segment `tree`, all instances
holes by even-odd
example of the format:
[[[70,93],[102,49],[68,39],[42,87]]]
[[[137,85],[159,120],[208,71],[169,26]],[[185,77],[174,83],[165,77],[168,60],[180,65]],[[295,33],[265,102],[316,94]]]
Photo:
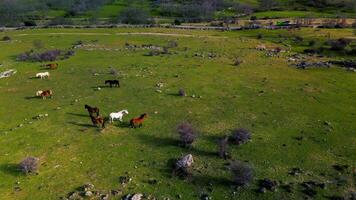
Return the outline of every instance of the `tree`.
[[[126,24],[147,24],[152,23],[150,16],[146,11],[140,8],[134,7],[130,7],[121,11],[118,18],[118,22]]]

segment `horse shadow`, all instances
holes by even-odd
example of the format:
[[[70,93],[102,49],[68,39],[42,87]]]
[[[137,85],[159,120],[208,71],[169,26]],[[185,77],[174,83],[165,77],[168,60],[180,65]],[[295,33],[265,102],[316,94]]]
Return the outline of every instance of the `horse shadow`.
[[[23,97],[27,100],[36,99],[41,99],[39,97],[35,96],[26,96],[28,97]]]
[[[95,127],[91,124],[85,123],[71,122],[67,122],[70,124],[78,126],[87,128],[91,127]]]
[[[90,117],[86,114],[83,114],[73,113],[66,113],[69,115],[81,117]]]
[[[141,135],[136,135],[136,137],[144,142],[156,147],[159,146],[177,146],[179,145],[179,141],[173,138],[165,137],[166,138],[161,137],[153,136],[155,135],[139,134]]]
[[[192,179],[191,182],[192,184],[197,185],[208,187],[214,187],[214,185],[224,186],[227,187],[231,187],[231,185],[234,185],[232,181],[226,178],[220,177],[215,177],[208,175],[204,175],[193,173]]]
[[[3,173],[9,174],[13,176],[21,176],[22,174],[22,172],[20,170],[18,165],[16,164],[12,164],[13,163],[9,164],[0,164],[0,171],[5,172]]]
[[[117,127],[122,128],[131,128],[130,122],[125,122],[127,121],[115,123],[115,120],[112,124]]]

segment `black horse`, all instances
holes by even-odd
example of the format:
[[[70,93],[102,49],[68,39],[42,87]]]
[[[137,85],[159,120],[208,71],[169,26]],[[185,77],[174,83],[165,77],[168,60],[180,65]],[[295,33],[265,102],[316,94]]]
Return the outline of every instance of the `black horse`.
[[[92,117],[94,113],[98,116],[99,116],[99,108],[95,107],[92,107],[86,104],[85,107],[86,110],[87,108],[87,112],[88,110],[90,116]]]
[[[120,87],[120,84],[118,80],[106,80],[105,83],[105,85],[108,84],[111,86],[109,87],[117,86],[115,87]]]

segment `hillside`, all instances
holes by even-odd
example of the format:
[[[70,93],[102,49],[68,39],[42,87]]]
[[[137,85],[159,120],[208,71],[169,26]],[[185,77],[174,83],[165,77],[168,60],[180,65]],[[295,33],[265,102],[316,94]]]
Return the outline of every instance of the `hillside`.
[[[304,0],[243,0],[239,1],[225,0],[211,0],[205,1],[197,0],[187,1],[183,3],[179,1],[161,1],[139,0],[128,1],[128,0],[82,1],[60,0],[61,1],[47,0],[18,0],[14,1],[4,1],[0,2],[0,25],[18,25],[28,21],[27,25],[31,25],[45,21],[48,23],[55,23],[62,24],[75,23],[78,19],[94,24],[103,21],[106,23],[114,22],[129,23],[150,23],[149,19],[158,18],[160,22],[167,22],[171,23],[175,20],[183,22],[198,22],[221,19],[226,19],[240,17],[248,18],[254,16],[258,18],[284,18],[307,17],[356,17],[356,2],[352,0],[330,2],[325,0],[317,1],[312,0],[308,1]],[[139,18],[128,22],[122,19],[126,17],[133,18]]]
[[[13,68],[18,72],[11,77],[0,79],[0,191],[2,200],[77,199],[104,199],[87,196],[94,193],[82,193],[83,185],[95,185],[95,195],[108,195],[110,200],[121,199],[128,194],[143,193],[146,199],[267,199],[336,199],[347,198],[354,194],[355,174],[355,117],[356,73],[336,65],[329,67],[321,65],[327,61],[348,58],[347,53],[351,53],[355,43],[351,43],[342,50],[334,51],[325,41],[354,37],[352,29],[314,29],[247,31],[233,32],[160,29],[121,28],[117,29],[46,29],[22,30],[1,32],[0,72]],[[123,116],[123,122],[106,123],[104,128],[94,126],[85,107],[85,103],[100,108],[100,116],[108,117],[110,113],[126,109],[130,114]],[[226,147],[230,158],[224,159],[219,156],[218,140],[232,134],[237,128],[242,128],[251,134],[251,139],[239,144],[231,143]],[[192,154],[195,161],[188,178],[173,176],[172,171],[175,160],[186,154]],[[183,146],[177,128],[179,124],[189,122],[198,136],[191,146]],[[19,170],[19,163],[29,155],[39,159],[36,172],[26,174]],[[37,59],[47,60],[46,56],[30,58],[31,53],[50,51],[45,55],[52,56],[55,49],[67,51],[67,57],[51,62],[38,62]],[[314,39],[314,47],[323,47],[325,55],[321,57],[301,53]],[[141,128],[130,128],[129,121],[145,113],[149,114]],[[246,164],[250,168],[232,173],[228,168],[235,159]],[[45,99],[35,96],[38,90],[52,90],[53,97]],[[315,67],[299,68],[295,65],[303,61],[317,63]],[[119,79],[121,86],[110,88],[104,80]],[[261,183],[264,179],[271,180],[273,189],[261,189]],[[35,78],[36,73],[49,71],[51,76],[46,79]],[[58,68],[52,69],[43,68],[46,63],[59,63]],[[236,185],[241,176],[244,187]],[[266,45],[268,49],[255,49],[262,44]],[[291,50],[273,53],[278,48]]]

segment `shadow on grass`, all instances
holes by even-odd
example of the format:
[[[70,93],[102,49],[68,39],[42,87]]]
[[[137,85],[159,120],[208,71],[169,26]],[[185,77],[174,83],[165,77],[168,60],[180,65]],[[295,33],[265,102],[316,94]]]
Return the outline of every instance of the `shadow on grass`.
[[[214,187],[214,185],[224,186],[225,187],[229,187],[233,185],[233,182],[230,180],[226,178],[220,177],[214,177],[207,175],[199,175],[195,173],[194,173],[192,177],[192,184],[197,185],[203,186],[207,186]]]
[[[70,113],[66,113],[69,115],[81,117],[86,117],[90,118],[90,116],[86,114]]]
[[[94,86],[90,87],[93,89],[102,88],[100,89],[107,88],[119,88],[121,87],[117,87],[115,86],[111,87],[108,85],[99,85],[98,86]]]
[[[117,122],[113,121],[115,122],[111,123],[113,125],[120,128],[131,128],[131,127],[129,122],[119,122],[121,121]],[[110,124],[109,121],[108,124]]]
[[[42,99],[36,96],[28,96],[24,98],[28,100],[33,99]]]
[[[19,170],[19,168],[17,164],[0,164],[0,171],[5,172],[3,173],[8,174],[14,176],[20,176],[24,174]]]
[[[166,137],[159,137],[152,135],[151,135],[142,134],[135,136],[143,142],[147,144],[151,145],[155,147],[170,146],[174,146],[178,148],[181,148],[184,152],[184,153],[188,154],[188,153],[199,156],[211,156],[218,157],[218,153],[215,151],[207,151],[200,149],[197,148],[193,146],[183,146],[178,139]]]
[[[163,146],[179,146],[179,141],[175,139],[171,138],[165,138],[159,137],[152,135],[140,134],[135,136],[143,142],[156,147]]]
[[[85,123],[71,122],[67,122],[70,124],[82,127],[86,127],[87,128],[92,127],[96,127],[91,124]]]
[[[186,96],[182,96],[177,93],[167,93],[168,96],[183,97],[184,97]]]

